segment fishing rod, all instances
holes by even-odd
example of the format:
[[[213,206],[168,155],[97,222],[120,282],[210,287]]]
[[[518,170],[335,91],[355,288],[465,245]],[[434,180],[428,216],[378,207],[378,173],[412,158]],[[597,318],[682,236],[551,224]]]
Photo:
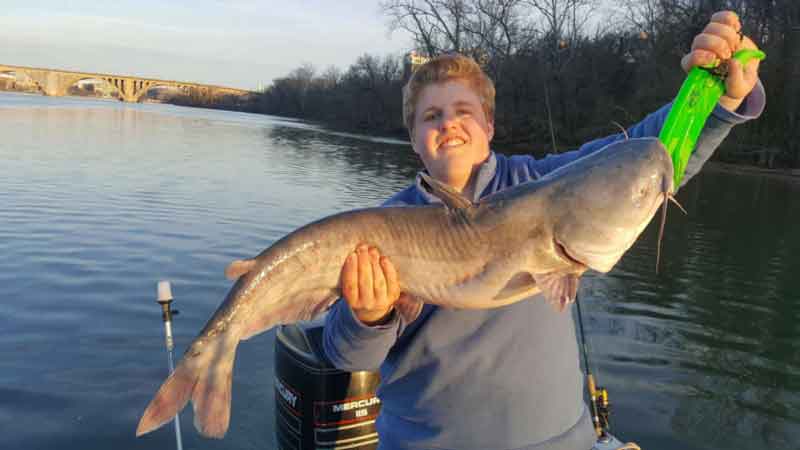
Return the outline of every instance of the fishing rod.
[[[168,357],[168,366],[170,376],[174,371],[174,359],[173,355],[174,345],[172,331],[172,316],[177,315],[180,311],[171,309],[171,305],[173,298],[169,281],[162,280],[157,283],[157,303],[162,307],[162,318],[164,323],[165,335],[165,341]],[[176,414],[174,418],[176,441],[176,446],[177,450],[183,450],[179,415]]]
[[[576,307],[582,353],[586,373],[587,385],[590,396],[590,405],[593,425],[598,438],[603,438],[607,433],[610,428],[609,418],[610,416],[610,405],[608,392],[605,388],[597,386],[589,365],[587,341],[586,339],[579,296],[576,292],[575,303]]]

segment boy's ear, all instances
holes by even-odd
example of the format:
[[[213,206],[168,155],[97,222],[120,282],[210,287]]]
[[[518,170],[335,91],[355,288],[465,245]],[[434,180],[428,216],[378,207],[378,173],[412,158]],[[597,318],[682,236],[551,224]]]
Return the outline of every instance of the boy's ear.
[[[494,134],[494,121],[495,120],[491,119],[487,121],[487,133],[488,141],[491,142],[493,138]]]
[[[415,152],[413,153],[419,154],[419,152],[416,147],[414,139],[413,132],[409,130],[409,140],[411,144],[412,150]]]

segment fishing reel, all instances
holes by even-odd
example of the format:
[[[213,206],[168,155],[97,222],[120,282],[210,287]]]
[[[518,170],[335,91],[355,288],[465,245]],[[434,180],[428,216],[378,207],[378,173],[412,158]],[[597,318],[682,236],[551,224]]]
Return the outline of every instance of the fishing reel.
[[[598,395],[595,401],[596,401],[600,426],[604,429],[608,429],[610,425],[609,419],[610,415],[610,408],[609,395],[607,389],[603,387],[598,387],[597,390]]]
[[[597,386],[594,377],[590,369],[584,329],[579,299],[576,294],[576,303],[577,316],[580,333],[580,341],[582,345],[582,351],[586,373],[587,386],[589,394],[592,423],[599,441],[606,439],[613,438],[609,433],[610,423],[610,407],[609,394],[606,388]]]
[[[605,435],[610,426],[610,404],[608,390],[603,387],[596,386],[593,375],[589,374],[587,378],[591,404],[592,414],[592,420],[596,433],[599,438]]]

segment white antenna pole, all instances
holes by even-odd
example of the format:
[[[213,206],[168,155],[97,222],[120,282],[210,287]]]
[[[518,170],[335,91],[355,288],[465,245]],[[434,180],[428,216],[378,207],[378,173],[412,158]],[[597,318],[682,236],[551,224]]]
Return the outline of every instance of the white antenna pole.
[[[179,314],[177,310],[171,310],[171,303],[173,300],[170,283],[171,282],[163,280],[158,282],[157,287],[157,302],[162,306],[162,317],[164,322],[165,332],[165,340],[168,356],[168,365],[170,376],[174,371],[174,366],[173,353],[174,345],[172,331],[172,315]],[[183,450],[179,416],[177,413],[174,420],[177,450]]]

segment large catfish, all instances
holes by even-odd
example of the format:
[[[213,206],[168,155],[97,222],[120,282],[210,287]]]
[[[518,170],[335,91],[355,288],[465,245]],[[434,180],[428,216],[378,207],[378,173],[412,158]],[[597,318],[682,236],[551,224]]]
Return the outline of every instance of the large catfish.
[[[340,272],[346,257],[362,242],[375,246],[395,264],[402,290],[415,299],[395,307],[405,321],[414,320],[424,302],[448,308],[496,308],[539,294],[560,309],[575,299],[579,276],[588,268],[607,273],[631,246],[673,190],[673,167],[665,149],[657,139],[632,139],[620,141],[562,167],[544,177],[486,197],[474,204],[435,180],[426,177],[427,185],[444,204],[360,209],[332,215],[292,232],[252,259],[233,262],[225,271],[229,277],[238,278],[217,310],[187,350],[174,372],[163,384],[139,421],[137,436],[152,431],[172,419],[191,399],[194,405],[194,425],[204,436],[221,438],[229,428],[232,374],[236,349],[239,342],[281,324],[310,319],[325,311],[339,296]]]

